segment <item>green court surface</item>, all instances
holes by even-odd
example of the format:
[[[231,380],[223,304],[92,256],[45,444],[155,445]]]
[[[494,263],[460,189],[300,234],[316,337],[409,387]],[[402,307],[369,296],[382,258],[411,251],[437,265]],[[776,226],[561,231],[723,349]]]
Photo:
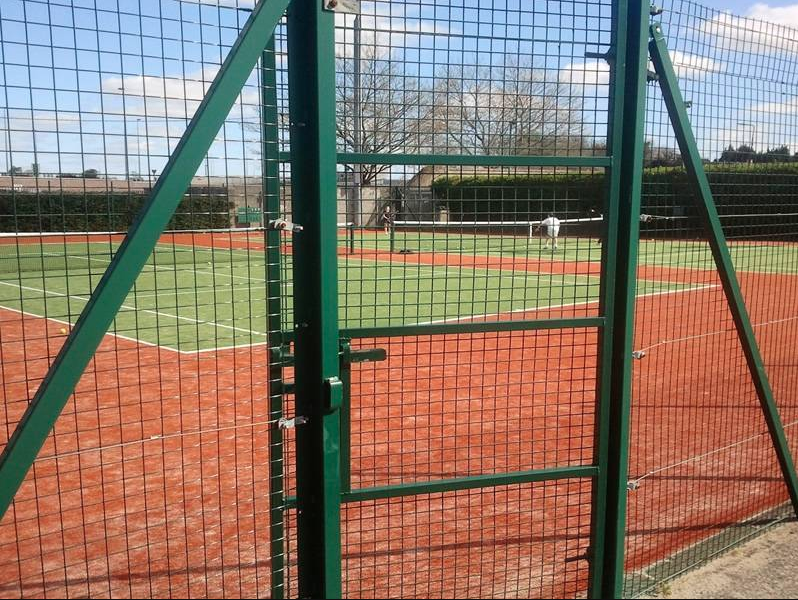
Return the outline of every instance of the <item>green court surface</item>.
[[[341,327],[395,326],[489,317],[583,304],[597,301],[599,290],[599,277],[511,270],[509,263],[505,268],[479,268],[413,264],[398,253],[395,259],[365,254],[339,256],[339,310]],[[116,334],[180,351],[189,352],[266,343],[266,278],[265,257],[262,249],[214,249],[173,244],[160,244],[117,316],[113,330]],[[115,251],[116,243],[3,244],[0,248],[0,307],[74,324]],[[465,255],[494,254],[493,239],[467,239],[459,235],[460,245],[454,246],[454,238],[441,248],[440,240],[428,241],[434,251]],[[695,290],[687,285],[650,281],[639,281],[638,295]],[[577,244],[571,238],[554,256],[554,260],[574,260],[579,257],[581,243],[589,247],[590,239]],[[284,327],[291,328],[290,305],[284,307]],[[655,249],[650,255],[658,260],[668,255]],[[290,257],[284,257],[286,272],[290,272]],[[589,259],[600,251],[591,247]]]

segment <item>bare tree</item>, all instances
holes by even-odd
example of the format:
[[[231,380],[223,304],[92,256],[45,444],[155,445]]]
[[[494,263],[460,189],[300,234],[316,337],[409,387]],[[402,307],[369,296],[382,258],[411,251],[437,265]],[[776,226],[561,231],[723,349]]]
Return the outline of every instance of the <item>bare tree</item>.
[[[567,84],[547,80],[547,73],[530,66],[510,65],[498,67],[447,67],[434,87],[432,103],[435,107],[435,147],[446,151],[468,154],[516,155],[579,154],[584,152],[585,137],[581,114],[581,99],[571,94]]]
[[[388,154],[394,153],[417,152],[430,144],[432,132],[430,126],[432,111],[428,90],[424,89],[419,78],[402,72],[405,65],[402,61],[375,55],[373,47],[366,46],[360,59],[359,88],[356,87],[355,59],[348,57],[338,57],[337,62],[336,96],[338,111],[336,129],[339,150],[343,152],[377,153]],[[390,169],[390,165],[376,164],[366,164],[359,167],[362,186],[373,184],[380,174]]]

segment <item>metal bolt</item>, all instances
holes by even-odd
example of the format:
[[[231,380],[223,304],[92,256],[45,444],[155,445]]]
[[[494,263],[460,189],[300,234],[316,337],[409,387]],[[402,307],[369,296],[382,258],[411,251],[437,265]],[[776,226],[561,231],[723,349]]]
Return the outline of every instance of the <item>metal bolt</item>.
[[[338,1],[336,0],[328,0],[326,7],[328,9],[333,9],[337,7],[338,3]]]
[[[645,357],[646,356],[646,352],[641,350],[642,351],[634,351],[631,356],[635,359],[639,360]]]

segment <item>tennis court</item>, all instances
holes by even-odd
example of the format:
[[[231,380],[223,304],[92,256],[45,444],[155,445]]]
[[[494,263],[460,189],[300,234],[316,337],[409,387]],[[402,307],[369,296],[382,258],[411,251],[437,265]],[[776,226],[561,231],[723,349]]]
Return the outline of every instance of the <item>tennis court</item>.
[[[268,409],[257,401],[270,385],[266,371],[252,368],[268,361],[266,318],[251,307],[265,304],[267,275],[263,231],[165,234],[126,302],[95,361],[94,376],[85,380],[36,467],[35,486],[41,494],[57,475],[47,467],[57,463],[62,493],[98,494],[75,514],[22,490],[5,528],[36,523],[37,536],[65,528],[91,564],[119,579],[118,586],[98,587],[87,571],[65,578],[62,569],[27,570],[48,559],[34,544],[14,579],[28,584],[28,590],[153,595],[182,589],[192,595],[254,594],[269,588],[268,564],[253,559],[269,545],[265,499],[270,483],[263,441],[270,425]],[[388,360],[352,369],[351,489],[360,489],[501,471],[549,468],[591,460],[597,356],[595,330],[565,329],[555,332],[522,331],[359,339],[358,349],[386,348]],[[589,514],[583,511],[591,485],[569,480],[419,497],[400,506],[388,500],[349,503],[342,510],[345,592],[350,596],[429,594],[439,587],[464,595],[479,595],[513,580],[518,596],[533,590],[578,593],[585,589],[587,573],[582,557],[589,539]],[[600,246],[591,238],[563,238],[558,252],[542,251],[539,238],[445,232],[405,233],[401,241],[412,253],[388,252],[383,232],[361,231],[350,254],[348,232],[341,232],[338,257],[342,327],[406,326],[420,323],[494,321],[596,314],[600,279],[591,267],[600,257]],[[68,236],[3,237],[0,295],[5,362],[36,370],[5,384],[7,394],[39,377],[64,338],[59,329],[78,314],[121,239],[114,235],[81,235],[79,240]],[[679,390],[679,364],[704,364],[704,377],[694,380],[682,411],[698,411],[703,389],[715,391],[719,374],[702,342],[708,337],[734,338],[729,316],[691,320],[689,332],[679,325],[692,306],[724,302],[707,244],[697,241],[643,240],[639,268],[637,346],[646,352],[637,377],[657,373],[658,385]],[[677,413],[660,406],[646,412],[648,390],[640,389],[638,427],[651,435],[633,444],[631,473],[641,476],[640,489],[630,501],[630,569],[646,567],[720,528],[721,508],[668,514],[679,530],[638,530],[650,517],[633,509],[663,502],[645,467],[653,461],[668,472],[662,448],[691,458],[740,441],[740,431],[695,430],[688,448],[653,443],[667,430],[675,441],[687,435]],[[795,291],[798,250],[792,243],[743,243],[732,244],[744,287],[769,286],[752,305],[752,316],[769,358],[787,352],[796,317],[793,308],[772,300]],[[768,471],[768,441],[754,435],[761,463],[724,455],[724,472]],[[749,491],[751,504],[776,502],[784,493],[777,476]],[[759,409],[742,388],[725,390],[729,403],[740,402],[739,417],[756,422]],[[722,506],[727,487],[705,485],[699,476],[681,492],[700,485],[707,506]],[[468,552],[472,564],[450,580],[439,570],[459,552]],[[529,566],[543,563],[543,548],[567,560],[545,576]],[[477,576],[499,541],[504,549],[501,569]],[[187,503],[186,518],[171,524],[165,511],[172,501]],[[712,466],[689,460],[669,469],[698,471]],[[773,374],[774,387],[795,385],[787,371]],[[442,541],[447,522],[459,523],[454,540]],[[10,423],[23,406],[11,402],[5,409]],[[283,269],[290,269],[290,246],[283,244]],[[481,542],[475,546],[465,532],[482,531]],[[418,574],[410,582],[402,575],[411,563]],[[105,548],[109,540],[126,544],[125,551]],[[166,568],[153,570],[155,556],[164,556]],[[20,588],[9,584],[3,595],[18,595]],[[547,373],[543,383],[525,374]],[[204,577],[193,580],[190,569],[199,569]],[[719,420],[729,406],[716,406]],[[789,427],[798,415],[784,414]],[[227,567],[225,555],[240,557]],[[282,316],[290,324],[290,305]],[[734,364],[744,377],[743,361]],[[676,329],[680,339],[666,339]]]
[[[397,243],[405,252],[389,253],[389,241],[379,232],[356,232],[354,255],[347,251],[349,232],[340,233],[339,296],[342,327],[391,326],[485,318],[510,318],[513,314],[570,307],[578,314],[598,300],[600,248],[593,239],[564,238],[557,252],[543,249],[539,238],[446,232],[399,233]],[[250,310],[251,305],[265,305],[267,276],[264,231],[231,231],[210,233],[183,232],[165,235],[123,306],[115,322],[115,333],[147,344],[187,352],[266,343],[267,314]],[[67,235],[24,235],[0,237],[0,306],[32,315],[69,323],[76,319],[121,242],[122,235],[95,233]],[[687,260],[698,268],[712,268],[707,244],[676,242],[643,242],[640,264],[677,267]],[[773,269],[782,264],[787,273],[795,272],[798,249],[782,245],[741,245],[734,248],[741,270]],[[639,281],[638,295],[689,291],[701,285],[667,275],[661,280],[653,272]],[[291,268],[289,255],[284,268]],[[581,263],[595,263],[595,269]],[[40,283],[46,277],[46,290]]]

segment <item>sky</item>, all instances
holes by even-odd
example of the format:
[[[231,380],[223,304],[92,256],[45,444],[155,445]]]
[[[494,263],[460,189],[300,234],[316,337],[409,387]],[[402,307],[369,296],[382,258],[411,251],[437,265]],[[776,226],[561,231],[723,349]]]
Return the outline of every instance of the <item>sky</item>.
[[[37,161],[42,172],[80,172],[89,169],[124,178],[125,173],[158,174],[180,137],[248,13],[231,7],[252,7],[251,0],[4,0],[0,1],[0,171],[10,163],[25,168]],[[364,43],[377,45],[376,53],[402,59],[405,77],[434,78],[451,63],[495,67],[527,55],[543,76],[568,86],[571,95],[584,97],[583,114],[592,136],[601,137],[608,78],[606,63],[585,59],[584,52],[607,50],[607,0],[596,2],[562,0],[562,17],[545,14],[552,0],[390,0],[364,1]],[[662,0],[661,4],[702,15],[702,19],[674,19],[670,29],[672,54],[686,94],[696,103],[691,115],[703,141],[702,152],[712,158],[724,147],[753,140],[758,147],[786,144],[798,151],[798,100],[788,83],[798,77],[793,67],[798,61],[798,35],[717,12],[702,13],[686,0]],[[207,174],[255,175],[260,171],[257,150],[258,85],[253,75],[202,167]],[[701,6],[798,28],[798,0],[769,0],[765,2],[703,0]],[[673,143],[661,111],[651,109],[649,116],[649,136],[662,146]],[[352,58],[351,30],[338,29],[336,55]],[[477,11],[479,6],[508,7],[507,11]],[[352,20],[342,17],[337,22],[351,26]]]

